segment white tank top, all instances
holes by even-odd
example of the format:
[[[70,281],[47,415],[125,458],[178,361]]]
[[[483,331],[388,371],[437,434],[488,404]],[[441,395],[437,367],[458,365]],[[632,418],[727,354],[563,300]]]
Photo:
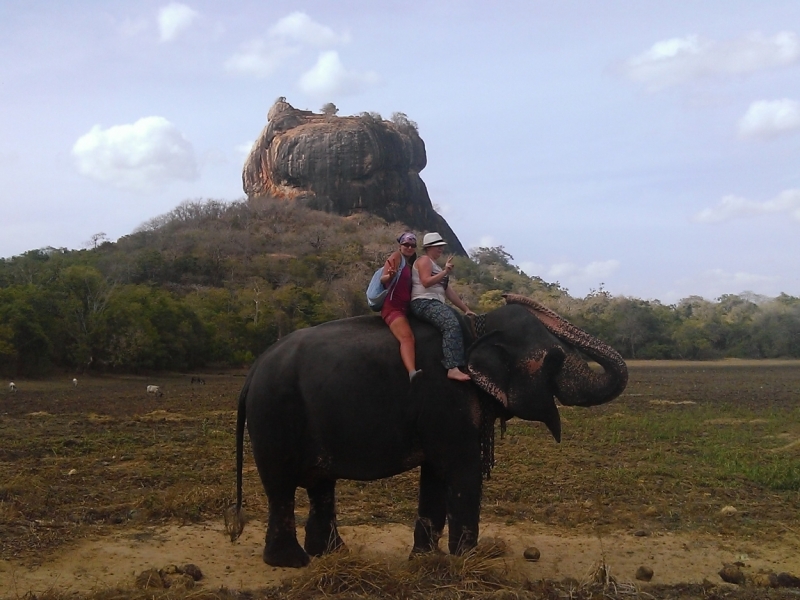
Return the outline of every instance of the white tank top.
[[[446,298],[445,293],[445,289],[441,282],[427,288],[422,284],[418,268],[418,259],[412,267],[412,281],[411,300],[419,298],[438,300],[444,303]],[[433,276],[444,270],[431,259],[432,270],[431,268],[431,275]]]

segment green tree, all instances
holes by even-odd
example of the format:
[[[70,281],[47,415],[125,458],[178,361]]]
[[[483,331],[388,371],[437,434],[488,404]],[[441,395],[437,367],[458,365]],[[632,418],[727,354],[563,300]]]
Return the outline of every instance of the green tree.
[[[60,311],[63,318],[63,328],[69,339],[67,349],[67,359],[72,367],[91,365],[95,358],[101,358],[107,344],[105,314],[116,284],[106,279],[96,268],[80,265],[72,265],[64,270],[58,282]]]
[[[31,284],[0,289],[0,327],[2,327],[5,351],[3,370],[7,375],[41,376],[51,370],[54,364],[54,340],[58,340],[59,332],[57,313],[54,309],[55,300],[43,291]]]

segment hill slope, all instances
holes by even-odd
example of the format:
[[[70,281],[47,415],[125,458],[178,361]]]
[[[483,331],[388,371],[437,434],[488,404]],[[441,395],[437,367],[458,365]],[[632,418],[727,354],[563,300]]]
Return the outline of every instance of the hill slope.
[[[396,246],[395,236],[406,227],[363,212],[346,217],[307,208],[295,203],[263,198],[230,203],[216,201],[186,202],[116,241],[85,250],[43,249],[0,261],[0,373],[10,376],[40,375],[57,368],[136,371],[157,369],[186,370],[210,364],[244,366],[274,341],[294,330],[333,319],[369,313],[364,293],[370,275]],[[512,263],[513,258],[501,247],[472,249],[470,257],[457,257],[453,285],[470,306],[485,311],[501,305],[503,291],[537,298],[578,325],[615,346],[627,358],[682,358],[687,359],[800,357],[800,299],[785,295],[772,299],[754,299],[745,294],[725,296],[713,302],[692,296],[675,305],[611,295],[601,288],[581,299],[572,297],[558,285],[522,273]]]

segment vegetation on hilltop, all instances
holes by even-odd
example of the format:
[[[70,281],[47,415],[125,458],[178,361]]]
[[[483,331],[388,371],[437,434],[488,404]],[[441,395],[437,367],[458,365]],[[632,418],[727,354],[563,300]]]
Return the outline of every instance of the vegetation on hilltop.
[[[56,368],[133,371],[194,369],[206,365],[245,365],[275,340],[294,330],[334,319],[370,313],[363,294],[369,277],[395,245],[395,236],[404,227],[365,213],[344,217],[305,208],[297,204],[272,200],[228,202],[188,201],[112,244],[95,235],[96,248],[77,250],[45,248],[0,261],[0,372],[6,375],[37,376]],[[511,292],[534,297],[618,348],[626,358],[682,358],[687,359],[800,357],[800,299],[783,294],[774,300],[729,294],[713,302],[692,296],[675,305],[611,295],[601,287],[583,298],[573,298],[560,285],[525,275],[512,264],[513,257],[501,247],[472,249],[470,258],[457,258],[454,285],[470,305],[486,311],[503,304],[502,293]]]

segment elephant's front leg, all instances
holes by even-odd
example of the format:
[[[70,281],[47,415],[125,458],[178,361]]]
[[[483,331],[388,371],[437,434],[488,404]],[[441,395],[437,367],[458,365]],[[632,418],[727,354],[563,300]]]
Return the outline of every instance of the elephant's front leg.
[[[482,482],[480,464],[477,460],[468,462],[459,466],[456,471],[448,474],[447,495],[447,515],[449,534],[449,540],[448,547],[451,554],[461,554],[475,547],[478,539]]]
[[[447,500],[445,480],[437,473],[429,463],[423,463],[420,472],[419,497],[418,515],[415,526],[414,535],[414,544],[411,555],[439,551],[438,543],[444,527],[446,516],[446,504]]]
[[[307,489],[310,502],[310,508],[309,517],[305,529],[306,533],[304,546],[307,553],[313,556],[320,556],[326,553],[331,552],[343,546],[344,544],[338,533],[336,524],[335,501],[335,479],[318,483]]]

